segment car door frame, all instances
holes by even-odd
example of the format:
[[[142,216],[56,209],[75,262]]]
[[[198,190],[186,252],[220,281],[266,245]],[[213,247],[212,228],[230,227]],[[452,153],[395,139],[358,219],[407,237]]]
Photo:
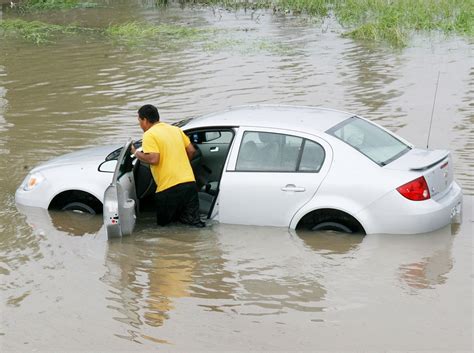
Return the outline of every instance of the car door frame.
[[[193,141],[191,135],[196,132],[197,132],[230,131],[232,134],[232,138],[228,146],[227,153],[226,157],[221,170],[219,171],[218,182],[216,193],[213,198],[210,208],[207,214],[207,219],[211,219],[215,218],[218,214],[219,187],[223,174],[226,169],[229,162],[229,158],[235,145],[236,138],[239,128],[238,126],[223,126],[217,125],[215,126],[206,126],[194,127],[187,129],[183,130],[185,134],[189,137],[193,144]],[[206,148],[210,148],[207,145]]]

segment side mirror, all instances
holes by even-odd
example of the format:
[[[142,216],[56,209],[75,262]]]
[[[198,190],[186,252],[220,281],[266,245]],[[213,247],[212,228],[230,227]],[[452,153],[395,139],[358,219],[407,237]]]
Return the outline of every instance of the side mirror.
[[[116,168],[117,162],[117,160],[109,160],[101,163],[98,168],[99,172],[114,173]]]
[[[216,140],[221,137],[221,132],[217,131],[210,131],[205,133],[205,142],[210,142]]]

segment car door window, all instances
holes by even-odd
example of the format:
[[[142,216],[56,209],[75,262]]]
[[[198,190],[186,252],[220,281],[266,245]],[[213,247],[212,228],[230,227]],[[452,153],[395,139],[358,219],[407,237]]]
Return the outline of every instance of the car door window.
[[[276,133],[248,131],[244,133],[236,164],[236,171],[273,172],[319,172],[323,164],[325,157],[325,152],[323,147],[314,141],[295,136]]]
[[[186,133],[198,151],[196,158],[191,162],[199,188],[200,187],[210,182],[218,182],[220,178],[234,135],[234,131],[229,128],[214,128],[210,129],[203,129],[188,131]]]
[[[237,158],[236,171],[265,171],[288,172],[293,172],[297,170],[298,159],[303,141],[300,137],[274,133],[248,131],[244,133],[239,154]]]
[[[319,172],[323,164],[325,157],[325,152],[322,146],[312,141],[305,139],[301,160],[299,166],[298,171],[303,172]]]
[[[133,163],[134,159],[131,154],[130,149],[130,145],[128,145],[124,156],[120,161],[119,170],[117,178],[119,181],[121,177],[133,170]]]
[[[233,138],[233,132],[229,131],[210,131],[208,132],[204,132],[204,134],[201,143],[204,144],[230,144]]]

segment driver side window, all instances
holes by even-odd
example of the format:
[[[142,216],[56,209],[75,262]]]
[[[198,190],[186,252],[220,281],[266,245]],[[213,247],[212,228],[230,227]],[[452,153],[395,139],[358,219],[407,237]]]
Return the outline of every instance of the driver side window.
[[[228,152],[234,136],[234,131],[229,128],[190,131],[186,133],[199,152],[199,160],[193,161],[192,165],[196,180],[199,188],[213,182],[218,182],[220,179],[221,173],[227,158]]]

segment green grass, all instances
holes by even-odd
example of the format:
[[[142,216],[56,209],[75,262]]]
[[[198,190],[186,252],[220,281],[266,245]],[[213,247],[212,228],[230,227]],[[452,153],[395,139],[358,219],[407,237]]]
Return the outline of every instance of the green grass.
[[[20,3],[20,10],[25,11],[62,10],[60,9],[86,8],[97,7],[99,4],[92,2],[83,2],[76,0],[27,0]]]
[[[301,14],[306,14],[312,17],[323,19],[333,15],[345,29],[343,35],[358,40],[387,43],[394,47],[405,47],[408,43],[413,32],[437,32],[474,37],[474,0],[178,0],[182,3],[222,6],[231,9],[271,9],[275,12]],[[204,30],[174,25],[152,25],[135,22],[109,26],[101,33],[122,43],[131,45],[160,40],[164,43],[170,43],[174,40],[194,40],[205,37]],[[6,20],[0,23],[0,28],[9,33],[14,32],[38,44],[49,41],[53,34],[74,32],[71,26],[63,27],[34,21],[29,22],[18,20]],[[81,2],[77,0],[24,0],[23,5],[26,9],[37,10],[69,9],[80,7],[97,6],[92,2]],[[165,6],[170,2],[166,0],[154,0],[161,6]]]
[[[18,35],[26,40],[34,42],[36,44],[43,44],[51,42],[53,37],[59,34],[70,34],[78,31],[79,27],[69,26],[65,26],[50,24],[38,21],[26,21],[19,19],[0,20],[0,31],[5,35]]]
[[[234,10],[243,9],[252,9],[252,10],[273,8],[271,7],[275,4],[273,0],[181,0],[180,3],[191,3],[195,4],[197,3],[202,5],[213,6],[220,6],[225,8]]]
[[[274,9],[281,12],[292,12],[297,14],[301,13],[305,13],[312,16],[325,17],[329,15],[331,8],[331,2],[333,1],[327,0],[277,0],[274,4]]]
[[[395,1],[381,0],[347,0],[334,2],[334,12],[340,23],[346,26],[352,26],[356,28],[345,34],[353,38],[375,41],[385,41],[395,46],[403,46],[407,44],[410,34],[417,31],[429,32],[434,31],[470,36],[474,36],[474,0],[400,0]]]
[[[159,42],[163,44],[176,43],[180,41],[188,41],[202,39],[208,34],[205,30],[181,26],[164,24],[160,25],[153,25],[137,22],[131,22],[123,24],[111,25],[104,29],[95,29],[80,27],[69,25],[68,26],[58,25],[37,21],[27,21],[20,19],[9,19],[5,20],[0,20],[0,36],[18,36],[39,45],[42,44],[51,43],[56,36],[63,34],[76,34],[86,32],[93,32],[110,38],[122,44],[133,45],[147,44],[151,42]]]
[[[408,44],[411,33],[419,31],[438,31],[448,34],[454,34],[472,37],[474,33],[474,0],[468,0],[271,0],[238,1],[220,0],[192,0],[187,3],[201,3],[211,5],[218,5],[230,8],[269,8],[276,12],[286,13],[290,12],[297,14],[303,13],[315,17],[325,18],[333,14],[342,26],[348,28],[344,35],[352,38],[378,42],[385,42],[395,47],[402,47]]]
[[[137,22],[127,22],[129,23],[121,24],[111,25],[106,28],[104,32],[107,36],[119,42],[130,45],[146,44],[146,43],[159,41],[164,44],[182,40],[185,41],[196,40],[204,38],[206,34],[205,30],[189,27],[168,24],[154,25]]]

